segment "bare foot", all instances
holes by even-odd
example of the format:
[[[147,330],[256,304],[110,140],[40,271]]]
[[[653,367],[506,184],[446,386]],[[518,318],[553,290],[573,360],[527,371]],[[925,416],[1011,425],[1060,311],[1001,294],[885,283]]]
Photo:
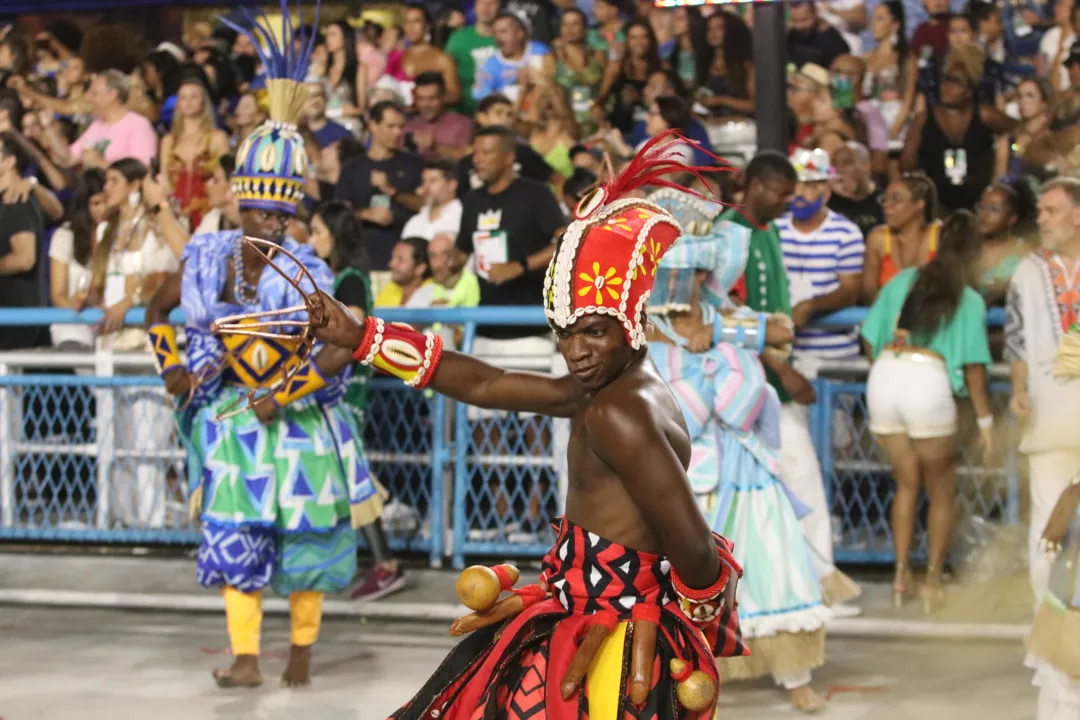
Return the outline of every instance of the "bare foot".
[[[804,713],[811,714],[816,713],[824,709],[827,703],[824,698],[816,694],[810,685],[805,685],[790,691],[791,702],[793,709]]]
[[[281,678],[281,686],[289,688],[305,687],[311,684],[310,673],[311,646],[302,646],[292,645],[287,666]]]
[[[219,688],[225,689],[239,687],[259,687],[262,683],[262,678],[258,666],[256,655],[237,655],[230,669],[215,669],[212,674]]]

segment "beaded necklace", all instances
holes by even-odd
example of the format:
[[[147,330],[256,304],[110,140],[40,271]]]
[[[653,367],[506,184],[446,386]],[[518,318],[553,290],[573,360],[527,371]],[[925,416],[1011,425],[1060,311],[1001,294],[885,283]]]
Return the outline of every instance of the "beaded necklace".
[[[242,239],[238,239],[234,244],[233,251],[234,287],[234,295],[237,301],[244,305],[252,305],[257,303],[257,284],[252,284],[245,279],[244,262],[242,252]]]

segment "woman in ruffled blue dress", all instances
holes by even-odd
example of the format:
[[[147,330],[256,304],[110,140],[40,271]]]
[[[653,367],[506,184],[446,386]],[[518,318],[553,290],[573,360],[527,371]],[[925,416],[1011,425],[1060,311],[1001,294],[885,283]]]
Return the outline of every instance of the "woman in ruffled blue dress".
[[[683,411],[694,446],[688,474],[712,529],[733,540],[735,556],[747,571],[738,590],[740,619],[751,656],[719,660],[721,675],[728,679],[747,679],[770,675],[790,693],[794,708],[806,711],[820,709],[824,702],[810,687],[811,670],[824,662],[824,624],[830,613],[823,602],[820,583],[798,521],[805,509],[779,479],[779,399],[767,382],[759,357],[766,344],[766,335],[779,342],[791,342],[791,326],[782,319],[723,306],[727,292],[743,274],[749,249],[742,238],[714,234],[712,221],[720,207],[682,192],[666,189],[654,193],[648,198],[673,214],[684,228],[683,238],[662,258],[648,308],[654,329],[649,338],[650,353]]]

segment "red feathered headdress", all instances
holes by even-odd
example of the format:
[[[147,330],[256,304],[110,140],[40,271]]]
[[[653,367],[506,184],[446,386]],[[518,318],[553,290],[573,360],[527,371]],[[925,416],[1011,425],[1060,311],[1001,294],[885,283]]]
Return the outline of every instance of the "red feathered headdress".
[[[545,312],[549,322],[556,329],[566,328],[585,314],[607,314],[619,320],[624,327],[628,343],[636,350],[645,344],[643,313],[652,289],[659,260],[681,236],[682,230],[673,217],[659,206],[642,199],[626,197],[632,191],[647,186],[671,187],[686,192],[693,192],[665,178],[668,174],[688,172],[704,181],[703,174],[731,169],[719,158],[712,156],[722,167],[685,166],[672,141],[693,144],[675,130],[670,130],[651,139],[618,177],[590,192],[574,209],[575,221],[569,225],[549,266],[544,288]]]

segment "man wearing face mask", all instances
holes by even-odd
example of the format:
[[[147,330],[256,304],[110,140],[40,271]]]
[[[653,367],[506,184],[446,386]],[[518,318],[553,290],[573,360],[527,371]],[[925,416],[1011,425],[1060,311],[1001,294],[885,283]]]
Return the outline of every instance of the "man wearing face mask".
[[[816,377],[819,361],[856,358],[860,349],[857,330],[826,330],[806,327],[813,317],[856,305],[858,301],[865,248],[862,232],[853,222],[827,207],[831,193],[829,182],[834,173],[827,153],[820,149],[799,149],[790,157],[798,178],[789,212],[777,220],[785,266],[790,283],[792,317],[796,330],[794,367],[806,377]],[[808,407],[790,402],[782,406],[780,426],[782,475],[785,483],[811,511],[800,521],[808,541],[814,549],[815,563],[827,599],[838,601],[849,599],[857,592],[833,564],[831,519],[818,458],[810,435]]]

